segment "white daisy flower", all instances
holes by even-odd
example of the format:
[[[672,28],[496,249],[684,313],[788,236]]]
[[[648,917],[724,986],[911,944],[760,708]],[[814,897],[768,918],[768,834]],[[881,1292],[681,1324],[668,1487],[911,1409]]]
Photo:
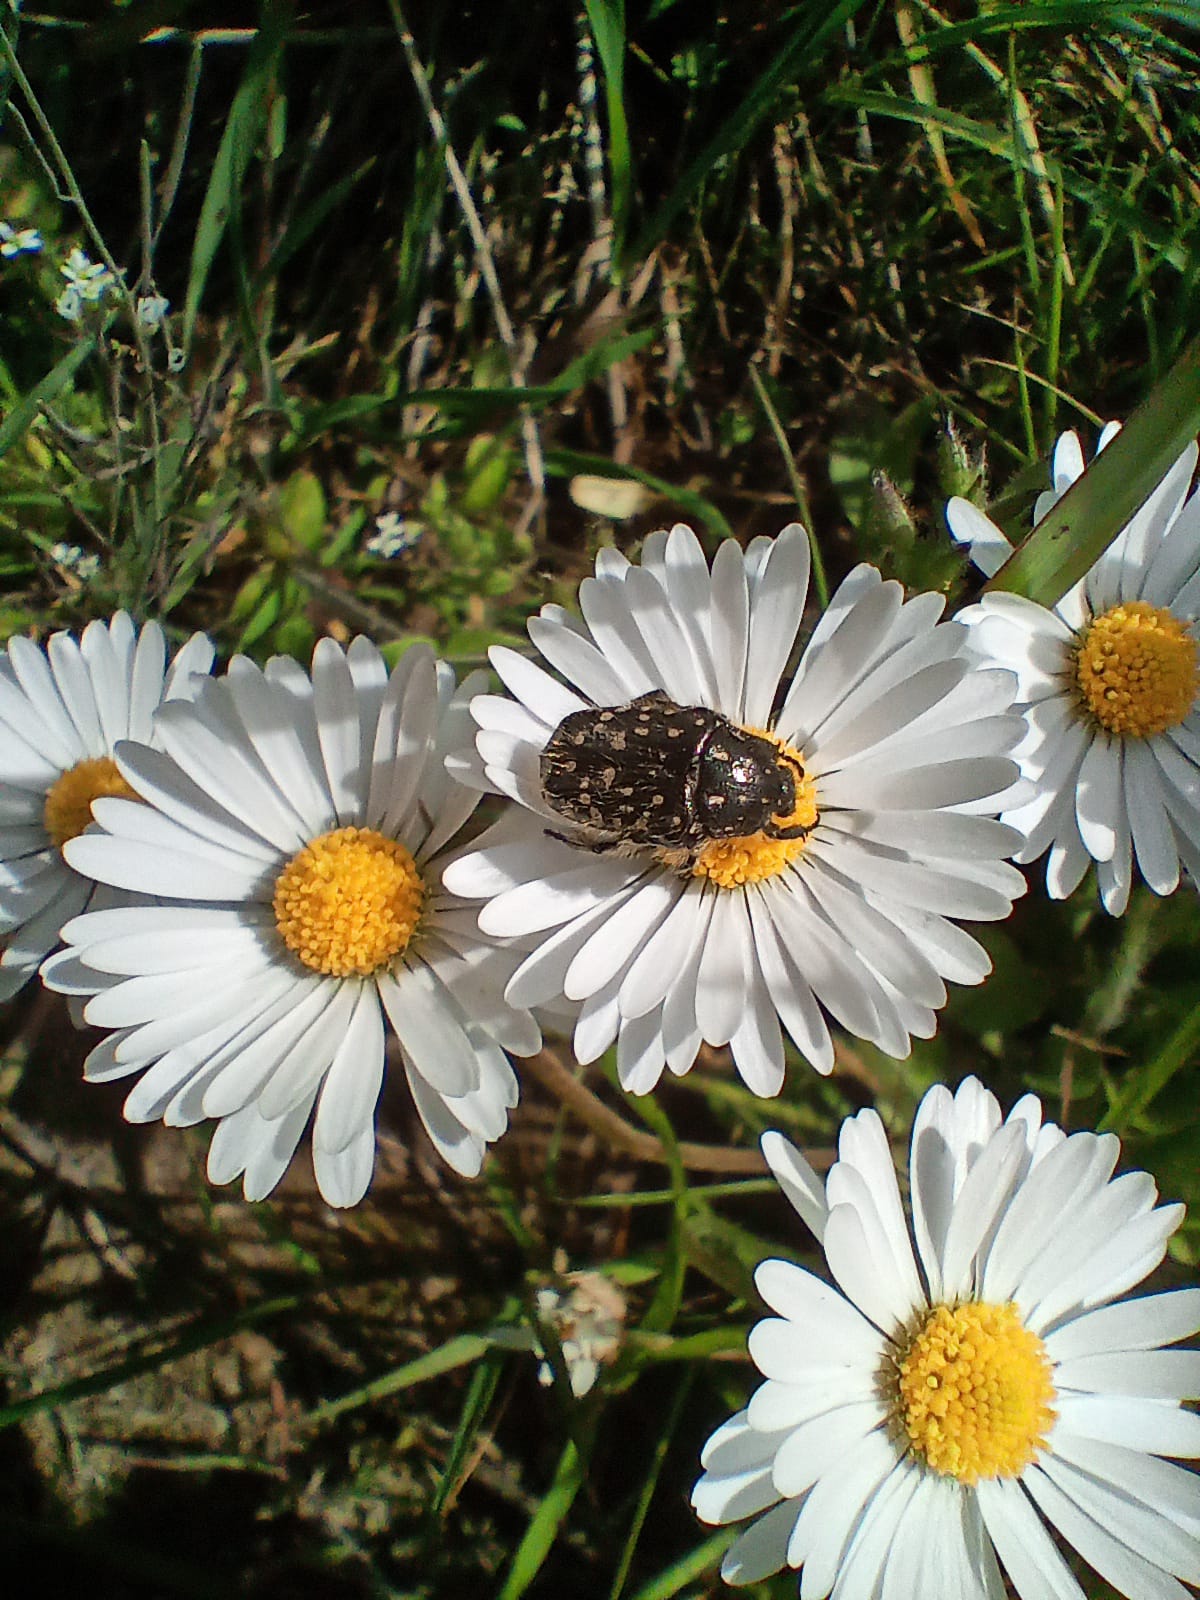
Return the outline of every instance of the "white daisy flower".
[[[842,584],[776,702],[804,609],[809,573],[808,537],[794,524],[774,540],[722,544],[710,572],[696,536],[683,526],[647,539],[640,567],[605,549],[579,592],[583,622],[550,605],[528,624],[532,641],[566,685],[511,649],[493,648],[490,659],[515,699],[486,696],[474,701],[480,769],[460,775],[499,788],[526,808],[523,821],[504,820],[452,869],[450,885],[463,896],[490,897],[479,923],[491,935],[537,939],[507,991],[515,1004],[578,1003],[574,1053],[586,1064],[614,1042],[622,1085],[638,1094],[652,1089],[665,1066],[687,1072],[702,1041],[730,1046],[738,1070],[755,1093],[778,1093],[785,1069],[780,1021],[815,1068],[830,1071],[834,1054],[827,1016],[896,1057],[908,1054],[911,1036],[932,1036],[947,979],[978,984],[991,966],[984,950],[949,918],[1004,918],[1025,884],[1004,858],[1020,840],[990,816],[1017,769],[1006,755],[1024,726],[1007,712],[1015,681],[968,658],[962,625],[939,622],[944,598],[930,593],[906,601],[900,585],[861,565]],[[569,756],[574,715],[607,727],[605,712],[656,692],[665,697],[630,708],[617,724],[625,785],[602,769],[596,784],[667,825],[699,811],[693,772],[680,783],[669,721],[701,730],[704,716],[679,707],[710,708],[708,753],[728,763],[728,747],[745,746],[753,783],[774,784],[779,805],[757,829],[677,850],[637,846],[624,855],[597,853],[543,790],[544,749]],[[701,796],[709,809],[730,803],[730,793]],[[630,754],[645,734],[649,755]]]
[[[313,1148],[317,1184],[330,1205],[355,1205],[370,1184],[375,1152],[375,1112],[384,1074],[386,1018],[396,1035],[415,1106],[437,1150],[457,1172],[474,1176],[518,1096],[506,1049],[531,1054],[541,1042],[533,1020],[501,999],[515,960],[478,935],[473,917],[441,889],[446,851],[479,800],[444,772],[444,754],[470,734],[467,701],[480,675],[455,691],[453,671],[422,645],[408,650],[390,676],[376,647],[360,637],[344,652],[327,638],[315,650],[311,677],[290,658],[275,658],[264,671],[240,656],[189,705],[164,706],[155,728],[162,751],[122,745],[116,753],[121,772],[144,802],[97,801],[97,827],[68,846],[72,865],[100,880],[161,902],[80,917],[63,929],[67,947],[46,970],[50,987],[89,998],[84,1019],[114,1031],[89,1055],[84,1074],[96,1082],[142,1073],[124,1105],[127,1119],[183,1126],[218,1118],[207,1167],[214,1184],[242,1175],[249,1200],[269,1194],[289,1163],[315,1105]]]
[[[742,1410],[708,1439],[692,1505],[709,1524],[754,1519],[727,1552],[721,1572],[730,1584],[751,1583],[786,1566],[801,1569],[800,1600],[872,1600],[881,1595],[950,1600],[1004,1600],[1003,1567],[1019,1600],[1084,1600],[1047,1524],[1111,1585],[1132,1600],[1188,1600],[1182,1582],[1200,1584],[1200,1477],[1164,1458],[1200,1456],[1200,1418],[1182,1403],[1200,1394],[1200,1352],[1162,1349],[1200,1330],[1200,1289],[1119,1300],[1161,1261],[1184,1207],[1156,1205],[1156,1186],[1145,1172],[1111,1178],[1121,1148],[1115,1135],[1063,1134],[1027,1095],[1003,1122],[995,1098],[970,1078],[953,1095],[940,1085],[924,1096],[914,1124],[910,1160],[911,1238],[883,1125],[870,1109],[847,1120],[825,1185],[781,1134],[764,1135],[763,1152],[783,1191],[822,1246],[836,1288],[799,1266],[775,1259],[759,1264],[755,1284],[774,1313],[750,1331],[750,1356],[765,1379]]]
[[[65,862],[64,846],[92,822],[91,803],[102,795],[131,794],[112,757],[118,740],[152,741],[152,717],[160,702],[192,694],[195,675],[210,671],[214,649],[206,636],[195,634],[170,662],[162,628],[150,622],[139,633],[127,613],[118,611],[108,623],[92,621],[77,642],[67,631],[52,635],[45,650],[21,635],[11,639],[0,661],[0,935],[6,942],[0,962],[0,1000],[11,998],[59,943],[60,928],[91,902],[95,885]]]
[[[1200,663],[1197,650],[1197,617],[1200,612],[1200,494],[1187,495],[1198,457],[1194,443],[1182,453],[1145,504],[1096,563],[1051,611],[1012,593],[994,592],[963,612],[983,657],[1016,671],[1028,732],[1016,753],[1035,796],[1002,817],[1026,836],[1016,861],[1030,863],[1049,850],[1045,882],[1052,898],[1069,896],[1094,860],[1103,904],[1115,916],[1127,907],[1135,857],[1142,876],[1155,893],[1168,894],[1178,886],[1181,864],[1200,876]],[[1002,532],[971,503],[956,497],[946,509],[953,538],[969,545],[972,559],[990,577],[1012,552]],[[1066,432],[1053,453],[1053,489],[1039,496],[1033,514],[1039,522],[1085,469],[1078,436]],[[1118,429],[1111,423],[1100,437],[1101,449]]]

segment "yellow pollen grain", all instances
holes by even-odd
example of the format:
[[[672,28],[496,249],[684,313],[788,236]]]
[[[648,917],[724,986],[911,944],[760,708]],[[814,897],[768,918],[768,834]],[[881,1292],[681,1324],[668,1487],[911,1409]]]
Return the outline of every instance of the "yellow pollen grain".
[[[971,1486],[983,1479],[1019,1477],[1042,1450],[1056,1417],[1050,1362],[1042,1340],[1022,1324],[1015,1304],[971,1302],[952,1307],[944,1304],[934,1307],[914,1334],[897,1366],[896,1421],[915,1453],[931,1470]]]
[[[43,812],[43,825],[53,844],[60,850],[70,840],[83,833],[93,820],[92,803],[95,799],[112,796],[137,800],[141,799],[125,780],[111,756],[83,760],[62,773],[46,793]]]
[[[1168,611],[1140,600],[1116,605],[1093,620],[1080,639],[1075,652],[1075,680],[1083,705],[1094,721],[1112,735],[1136,738],[1147,738],[1178,725],[1190,712],[1200,689],[1196,642],[1185,624]]]
[[[745,837],[707,841],[692,864],[692,873],[722,888],[735,889],[778,876],[804,851],[806,836],[780,840],[759,832]],[[779,749],[782,759],[792,768],[796,795],[795,806],[790,814],[773,819],[782,828],[801,827],[810,832],[818,822],[815,781],[807,776],[800,755],[775,733],[749,727],[746,731],[768,740]]]
[[[425,887],[410,852],[401,844],[371,829],[347,827],[321,835],[290,859],[275,881],[273,905],[277,928],[285,944],[308,968],[330,977],[367,976],[386,966],[406,949],[419,922]]]

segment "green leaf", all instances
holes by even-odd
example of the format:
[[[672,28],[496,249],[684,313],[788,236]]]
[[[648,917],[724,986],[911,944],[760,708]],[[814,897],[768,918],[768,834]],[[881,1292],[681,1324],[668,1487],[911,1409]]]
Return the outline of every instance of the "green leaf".
[[[668,1413],[656,1432],[650,1459],[639,1493],[636,1507],[610,1590],[610,1600],[619,1600],[632,1562],[643,1533],[651,1502],[656,1491],[668,1450],[677,1429],[696,1374],[694,1369],[685,1369],[679,1379]]]
[[[437,1523],[447,1502],[456,1494],[476,1457],[475,1445],[487,1419],[505,1364],[502,1352],[492,1352],[476,1366],[471,1378],[460,1416],[459,1424],[431,1500],[428,1513],[431,1524]]]
[[[1001,928],[989,926],[976,931],[992,962],[992,972],[982,985],[953,990],[947,1013],[955,1023],[979,1039],[993,1032],[1008,1033],[1031,1024],[1052,1009],[1061,989],[1055,978],[1036,957]]]
[[[1121,431],[1095,459],[984,588],[1015,592],[1049,607],[1056,603],[1089,569],[1147,499],[1200,428],[1200,343],[1197,339],[1127,421]]]
[[[469,516],[479,516],[491,510],[504,492],[510,480],[515,459],[512,452],[494,438],[482,435],[472,441],[465,463],[466,481],[459,499],[460,511]]]
[[[327,513],[326,498],[320,480],[311,471],[301,470],[292,474],[285,482],[280,493],[280,520],[289,537],[309,552],[316,552],[324,541]]]
[[[627,1348],[636,1356],[638,1365],[682,1362],[705,1361],[721,1356],[745,1353],[749,1331],[749,1325],[734,1324],[715,1328],[691,1335],[648,1334],[636,1329],[626,1334]]]
[[[0,458],[19,441],[38,415],[42,407],[55,399],[70,382],[77,370],[96,348],[95,336],[88,336],[73,347],[0,423]]]
[[[756,1302],[757,1296],[753,1282],[753,1271],[771,1251],[756,1235],[716,1214],[707,1205],[696,1206],[685,1227],[686,1257],[695,1268],[736,1298]]]
[[[679,1314],[688,1259],[688,1235],[692,1206],[688,1192],[687,1177],[679,1152],[677,1139],[670,1119],[651,1096],[637,1097],[633,1103],[639,1115],[660,1140],[668,1166],[674,1198],[670,1227],[666,1242],[661,1274],[653,1297],[639,1325],[642,1333],[668,1332]]]

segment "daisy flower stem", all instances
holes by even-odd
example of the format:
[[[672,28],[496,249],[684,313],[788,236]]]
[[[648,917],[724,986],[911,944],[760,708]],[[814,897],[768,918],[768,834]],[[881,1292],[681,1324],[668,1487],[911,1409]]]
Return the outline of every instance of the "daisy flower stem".
[[[1088,570],[1149,497],[1178,456],[1200,430],[1200,338],[1187,347],[1177,363],[1126,422],[1118,438],[1096,458],[985,587],[992,591],[1004,589],[1052,607]]]
[[[566,1068],[555,1052],[544,1049],[523,1062],[523,1069],[537,1079],[587,1126],[610,1146],[640,1160],[668,1164],[667,1153],[661,1140],[632,1126],[604,1103]],[[761,1174],[762,1163],[759,1151],[730,1148],[681,1140],[676,1148],[683,1168],[695,1171]],[[834,1151],[810,1150],[805,1155],[816,1168],[824,1168],[834,1159]]]

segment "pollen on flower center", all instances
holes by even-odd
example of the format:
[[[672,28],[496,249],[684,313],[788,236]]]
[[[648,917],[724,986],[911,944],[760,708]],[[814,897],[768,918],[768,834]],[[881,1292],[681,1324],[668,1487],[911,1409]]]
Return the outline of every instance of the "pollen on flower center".
[[[1196,642],[1186,626],[1167,609],[1134,600],[1114,606],[1093,620],[1082,636],[1075,652],[1075,682],[1090,716],[1111,734],[1145,739],[1177,725],[1189,714],[1200,688]]]
[[[931,1470],[972,1486],[981,1479],[1019,1476],[1041,1451],[1056,1417],[1050,1363],[1042,1340],[1022,1324],[1015,1304],[967,1303],[952,1307],[944,1304],[934,1307],[914,1333],[896,1367],[895,1418],[914,1451]]]
[[[760,831],[747,836],[707,841],[692,864],[693,875],[704,878],[721,888],[732,889],[760,882],[778,875],[804,850],[807,837],[819,820],[815,781],[807,775],[799,754],[776,734],[756,728],[746,730],[770,742],[779,749],[781,762],[791,770],[795,789],[795,804],[789,814],[777,816],[772,820],[780,832],[802,829],[795,837],[779,838]]]
[[[46,793],[43,811],[43,825],[53,844],[61,850],[66,843],[85,831],[93,820],[92,803],[95,799],[112,796],[137,800],[141,799],[122,776],[113,758],[106,756],[83,760],[63,772]]]
[[[370,976],[404,952],[418,924],[424,897],[424,885],[410,852],[402,844],[371,829],[347,827],[318,836],[288,861],[275,882],[273,905],[277,928],[286,946],[310,969],[328,976]]]

